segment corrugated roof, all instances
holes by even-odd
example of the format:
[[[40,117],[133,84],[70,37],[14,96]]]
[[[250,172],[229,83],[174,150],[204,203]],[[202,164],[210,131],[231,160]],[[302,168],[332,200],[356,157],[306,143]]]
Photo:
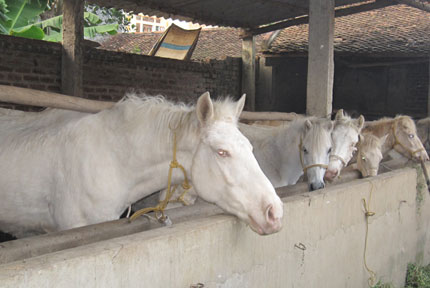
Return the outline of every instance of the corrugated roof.
[[[334,46],[334,51],[340,53],[362,54],[377,56],[428,56],[430,53],[430,13],[404,5],[388,6],[381,9],[335,18]],[[307,54],[308,46],[308,25],[304,24],[283,29],[278,36],[273,42],[270,48],[263,52],[269,54]]]
[[[404,5],[396,5],[377,10],[369,11],[347,16],[336,18],[335,23],[334,49],[336,53],[362,55],[395,57],[396,56],[412,56],[427,57],[430,53],[430,13]],[[241,40],[239,36],[240,29],[230,28],[215,28],[202,30],[195,50],[192,56],[191,60],[222,59],[229,57],[241,57]],[[272,44],[270,49],[263,51],[267,55],[274,54],[307,55],[308,43],[308,25],[293,26],[282,30]],[[143,33],[139,34],[117,34],[102,44],[101,48],[104,49],[132,53],[147,54],[162,33]],[[257,36],[256,51],[261,51],[263,39],[268,36]]]
[[[297,0],[195,0],[91,0],[87,0],[87,3],[99,5],[105,7],[113,7],[127,11],[133,11],[134,14],[141,13],[161,17],[179,19],[204,24],[234,27],[249,28],[255,28],[259,26],[308,14],[309,8],[309,1]],[[335,0],[335,7],[342,6],[360,2],[370,2],[367,0]]]

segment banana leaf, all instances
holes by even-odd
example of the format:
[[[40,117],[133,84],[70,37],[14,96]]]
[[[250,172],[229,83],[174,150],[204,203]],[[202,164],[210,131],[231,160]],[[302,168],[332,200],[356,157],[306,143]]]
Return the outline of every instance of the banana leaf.
[[[45,34],[43,30],[41,28],[34,26],[28,26],[30,27],[26,27],[14,29],[11,32],[10,30],[10,35],[14,36],[40,40],[44,38]]]
[[[44,29],[48,27],[51,27],[57,30],[61,30],[62,28],[63,19],[63,15],[59,15],[59,16],[54,17],[41,21],[35,23],[24,27],[36,26],[40,28]],[[101,22],[101,19],[96,15],[92,13],[88,12],[84,12],[84,19],[86,19],[92,24],[97,24]]]
[[[0,17],[0,30],[2,33],[12,35],[14,30],[22,27],[27,26],[47,8],[48,0],[8,0],[4,1],[7,5],[7,13],[2,13],[2,17]],[[25,33],[35,32],[35,29],[28,29]],[[39,32],[34,35],[40,34]]]
[[[95,35],[100,34],[108,33],[111,35],[117,34],[118,24],[105,24],[107,25],[102,25],[89,27],[85,27],[84,30],[84,36],[86,37],[93,38]],[[58,42],[62,41],[62,30],[61,32],[51,31],[50,35],[47,35],[42,39],[47,41]]]

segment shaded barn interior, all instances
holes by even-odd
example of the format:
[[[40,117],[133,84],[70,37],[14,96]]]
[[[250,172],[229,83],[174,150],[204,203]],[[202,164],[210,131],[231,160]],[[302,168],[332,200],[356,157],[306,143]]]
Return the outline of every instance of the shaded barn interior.
[[[398,5],[342,17],[335,19],[334,60],[333,110],[340,109],[352,110],[364,115],[369,120],[399,114],[405,114],[418,118],[426,117],[428,113],[430,37],[430,13],[404,5]],[[257,83],[256,108],[262,111],[277,111],[306,113],[306,82],[308,62],[307,55],[307,25],[299,25],[282,30],[269,49],[265,50],[259,59],[260,73]]]

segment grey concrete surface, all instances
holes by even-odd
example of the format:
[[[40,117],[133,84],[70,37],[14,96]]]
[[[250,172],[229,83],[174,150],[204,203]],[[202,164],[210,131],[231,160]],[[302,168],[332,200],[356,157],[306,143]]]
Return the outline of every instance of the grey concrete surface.
[[[370,201],[370,210],[376,213],[369,220],[369,229],[367,253],[367,264],[376,274],[377,278],[400,287],[404,284],[407,263],[414,262],[426,264],[430,261],[430,236],[427,232],[430,227],[430,199],[426,188],[422,186],[422,175],[414,169],[405,168],[367,179],[355,180],[310,193],[304,193],[284,199],[284,226],[280,233],[263,237],[256,234],[233,216],[216,215],[188,220],[169,227],[164,227],[107,240],[0,265],[0,282],[2,287],[117,287],[126,285],[132,287],[189,287],[193,284],[202,283],[207,287],[367,287],[368,273],[365,268],[363,259],[366,223],[364,214],[363,199]]]

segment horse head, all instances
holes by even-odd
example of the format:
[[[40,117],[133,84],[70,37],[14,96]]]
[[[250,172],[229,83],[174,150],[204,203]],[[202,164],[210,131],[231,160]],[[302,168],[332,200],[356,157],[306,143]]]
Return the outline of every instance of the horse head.
[[[332,134],[333,147],[330,156],[330,161],[325,176],[325,178],[331,181],[340,174],[341,169],[347,166],[348,163],[351,159],[356,148],[356,145],[359,139],[359,135],[363,127],[365,119],[362,115],[357,119],[352,119],[348,116],[344,114],[343,109],[339,109],[336,115],[334,127]]]
[[[311,191],[323,188],[325,187],[324,180],[324,175],[329,161],[329,157],[332,147],[331,134],[333,127],[333,122],[327,119],[307,119],[305,121],[304,130],[301,136],[299,145],[300,153],[300,158],[303,170],[308,180],[309,188]]]
[[[248,224],[256,232],[261,235],[269,234],[279,231],[282,225],[283,203],[277,195],[273,186],[262,171],[253,154],[251,145],[247,138],[240,132],[237,126],[237,120],[242,111],[245,101],[245,94],[237,103],[229,100],[213,102],[207,92],[198,99],[195,112],[198,120],[200,139],[193,157],[191,167],[191,179],[198,196],[209,202],[214,203],[226,211],[235,215]]]
[[[419,139],[414,121],[408,116],[399,116],[394,119],[391,128],[391,134],[394,142],[393,147],[396,151],[408,158],[421,161],[425,161],[429,160],[429,157],[420,139]]]
[[[379,164],[383,157],[382,152],[382,148],[388,136],[388,134],[381,138],[369,133],[365,133],[367,134],[360,135],[358,144],[357,159],[357,168],[361,173],[363,177],[370,177],[378,175]]]

